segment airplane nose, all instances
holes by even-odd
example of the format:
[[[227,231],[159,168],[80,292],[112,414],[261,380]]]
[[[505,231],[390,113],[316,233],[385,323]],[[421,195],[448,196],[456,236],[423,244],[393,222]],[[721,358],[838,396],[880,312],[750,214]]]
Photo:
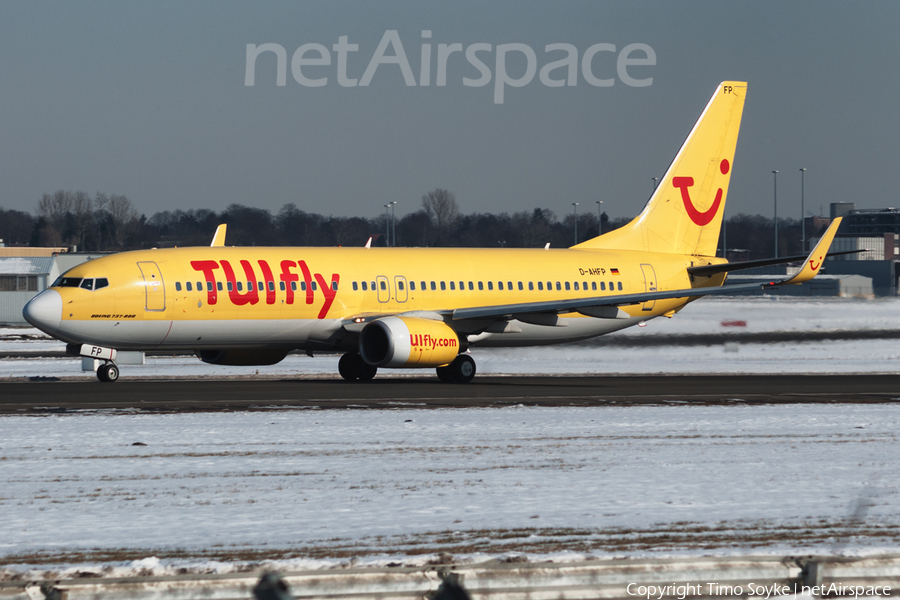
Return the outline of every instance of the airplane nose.
[[[37,295],[25,305],[23,312],[23,316],[30,324],[43,331],[51,334],[56,332],[60,327],[62,311],[62,299],[59,293],[54,290],[45,290]]]

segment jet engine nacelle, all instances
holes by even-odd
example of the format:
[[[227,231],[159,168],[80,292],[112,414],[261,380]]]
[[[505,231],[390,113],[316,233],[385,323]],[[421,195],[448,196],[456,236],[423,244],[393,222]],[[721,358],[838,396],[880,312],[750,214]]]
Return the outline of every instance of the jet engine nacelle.
[[[434,367],[450,364],[460,352],[459,338],[455,331],[443,322],[413,317],[386,317],[367,324],[360,333],[359,342],[359,350],[364,362],[377,367],[403,368]]]
[[[225,349],[223,350],[202,350],[196,351],[197,357],[204,362],[217,365],[240,366],[257,366],[272,365],[280,362],[287,356],[287,350],[275,349]]]

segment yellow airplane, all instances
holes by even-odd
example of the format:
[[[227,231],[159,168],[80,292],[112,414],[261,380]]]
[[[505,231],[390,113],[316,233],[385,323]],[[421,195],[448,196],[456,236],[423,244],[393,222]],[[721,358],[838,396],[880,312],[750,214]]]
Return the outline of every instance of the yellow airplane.
[[[23,312],[28,322],[66,344],[69,353],[103,360],[97,374],[101,381],[117,381],[116,350],[192,350],[206,363],[229,365],[266,365],[280,362],[290,350],[343,352],[338,372],[347,380],[370,380],[379,368],[435,368],[442,382],[469,382],[477,369],[469,353],[470,347],[542,345],[590,338],[638,324],[658,316],[670,316],[700,296],[802,283],[816,276],[841,220],[835,220],[795,276],[766,284],[723,286],[728,271],[795,260],[802,257],[732,263],[715,256],[747,87],[742,81],[721,83],[641,213],[629,225],[566,249],[339,248],[281,247],[224,247],[225,225],[219,226],[211,246],[124,252],[88,262],[71,269],[27,304]]]

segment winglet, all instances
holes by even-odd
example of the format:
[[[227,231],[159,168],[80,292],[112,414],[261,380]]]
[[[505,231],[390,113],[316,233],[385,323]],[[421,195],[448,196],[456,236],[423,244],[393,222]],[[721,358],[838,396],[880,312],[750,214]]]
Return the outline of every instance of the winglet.
[[[371,248],[372,241],[372,237],[370,236],[368,239],[368,240],[365,245],[365,248],[369,249],[370,248]]]
[[[815,247],[805,261],[801,270],[789,279],[779,283],[779,285],[796,284],[803,283],[814,278],[818,273],[843,218],[839,217],[834,219]]]
[[[212,241],[209,247],[223,247],[225,244],[225,240],[227,225],[225,224],[220,224],[217,228]]]

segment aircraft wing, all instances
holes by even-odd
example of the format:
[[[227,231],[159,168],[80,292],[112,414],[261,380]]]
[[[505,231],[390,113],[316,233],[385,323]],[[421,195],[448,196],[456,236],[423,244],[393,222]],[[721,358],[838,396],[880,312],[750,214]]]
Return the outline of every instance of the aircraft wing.
[[[456,309],[451,312],[452,320],[507,316],[511,318],[516,315],[532,313],[552,313],[583,312],[588,313],[597,308],[639,304],[647,301],[689,297],[698,297],[717,294],[724,294],[748,291],[762,290],[787,283],[788,280],[776,282],[692,288],[675,290],[572,299]]]

